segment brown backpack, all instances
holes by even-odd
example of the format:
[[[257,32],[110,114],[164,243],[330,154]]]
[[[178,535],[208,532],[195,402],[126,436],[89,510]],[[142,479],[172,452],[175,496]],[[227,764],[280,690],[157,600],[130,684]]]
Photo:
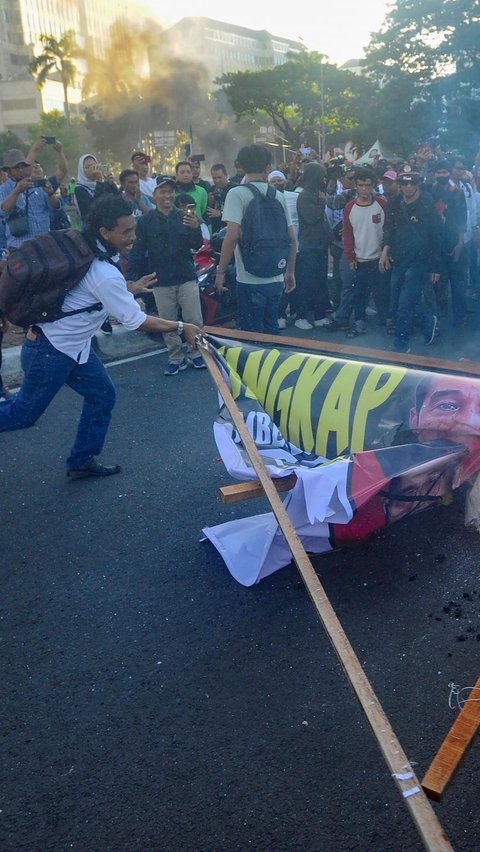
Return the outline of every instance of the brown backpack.
[[[84,277],[96,256],[80,232],[73,229],[50,232],[26,241],[8,255],[5,267],[0,277],[0,311],[12,324],[26,328],[35,323],[54,321],[63,317],[86,311],[102,310],[103,305],[99,302],[85,308],[62,313],[61,307],[66,293],[71,289]]]

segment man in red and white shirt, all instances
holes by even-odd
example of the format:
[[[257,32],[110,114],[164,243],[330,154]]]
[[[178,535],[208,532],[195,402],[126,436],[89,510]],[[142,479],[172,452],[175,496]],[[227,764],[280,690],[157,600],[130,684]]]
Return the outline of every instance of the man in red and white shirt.
[[[343,235],[345,256],[351,269],[355,274],[353,283],[354,295],[353,305],[355,318],[354,325],[346,335],[354,337],[365,332],[366,308],[369,295],[373,291],[379,321],[383,322],[387,317],[389,297],[388,284],[384,284],[379,268],[379,260],[382,249],[383,228],[387,203],[382,196],[374,196],[375,176],[369,169],[358,169],[355,178],[357,197],[349,202],[344,209],[344,218]]]

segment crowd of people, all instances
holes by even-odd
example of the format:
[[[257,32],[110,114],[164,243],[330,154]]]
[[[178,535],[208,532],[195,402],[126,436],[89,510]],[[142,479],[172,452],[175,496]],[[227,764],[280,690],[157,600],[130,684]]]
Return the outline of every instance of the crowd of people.
[[[423,332],[426,346],[434,341],[444,320],[460,329],[466,325],[469,302],[480,298],[480,155],[469,170],[463,157],[423,147],[406,162],[379,160],[363,167],[337,157],[321,162],[314,150],[301,148],[289,162],[272,169],[268,148],[246,145],[256,162],[250,165],[237,157],[234,174],[229,176],[225,163],[215,162],[202,177],[203,155],[192,155],[177,163],[173,174],[152,174],[152,158],[143,151],[132,152],[129,165],[117,176],[100,165],[93,153],[80,156],[76,178],[71,178],[61,142],[54,137],[39,137],[26,155],[19,149],[6,150],[0,175],[0,248],[3,257],[23,242],[51,229],[84,226],[93,202],[106,194],[121,195],[130,203],[137,228],[137,241],[130,258],[123,257],[123,270],[129,279],[155,273],[154,297],[144,296],[149,308],[174,321],[181,309],[183,319],[202,325],[192,252],[224,227],[226,236],[217,278],[218,292],[225,291],[224,269],[236,257],[240,329],[278,333],[291,324],[306,332],[319,325],[352,338],[366,333],[370,316],[392,336],[394,350],[408,352],[410,337],[417,329]],[[286,220],[297,246],[283,274],[257,280],[245,270],[239,248],[242,216],[250,195],[233,194],[229,202],[230,190],[248,182],[260,187],[272,184],[285,207]],[[169,356],[167,375],[175,375],[187,366],[179,340],[166,337]],[[48,144],[57,155],[56,172],[46,177],[41,162],[42,151]],[[252,313],[252,300],[247,288],[256,285],[256,298],[262,289],[274,299]],[[185,217],[191,216],[189,232],[183,233]],[[113,331],[107,318],[102,328],[105,333]],[[201,358],[193,365],[202,368]]]

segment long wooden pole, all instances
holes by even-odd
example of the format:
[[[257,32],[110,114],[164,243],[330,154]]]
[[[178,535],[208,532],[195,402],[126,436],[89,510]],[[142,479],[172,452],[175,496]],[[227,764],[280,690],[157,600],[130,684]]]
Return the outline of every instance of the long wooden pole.
[[[212,326],[205,326],[203,331],[207,334],[221,338],[276,346],[280,346],[331,355],[338,358],[346,358],[350,357],[366,361],[373,361],[385,364],[396,364],[409,367],[437,372],[474,376],[480,376],[480,362],[465,359],[457,361],[407,354],[401,354],[379,349],[368,348],[351,345],[347,343],[336,343],[329,341],[298,338],[281,335],[273,335],[241,331]]]
[[[445,852],[453,849],[415,774],[345,633],[310,561],[265,467],[259,452],[216,362],[204,342],[200,341],[198,346],[215,385],[227,408],[259,479],[318,615],[337,654],[352,687],[368,720],[396,784],[418,829],[426,849],[430,852]]]

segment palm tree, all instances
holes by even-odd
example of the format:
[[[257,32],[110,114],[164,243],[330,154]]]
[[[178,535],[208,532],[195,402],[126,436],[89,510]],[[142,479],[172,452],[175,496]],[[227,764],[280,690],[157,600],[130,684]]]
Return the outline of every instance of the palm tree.
[[[60,75],[64,93],[64,106],[67,122],[70,126],[70,113],[68,97],[68,87],[74,84],[77,70],[73,59],[80,56],[80,49],[77,44],[74,30],[68,30],[58,39],[51,34],[41,34],[38,38],[44,50],[30,62],[29,68],[30,72],[36,79],[38,87],[41,89],[49,76],[56,73]]]

